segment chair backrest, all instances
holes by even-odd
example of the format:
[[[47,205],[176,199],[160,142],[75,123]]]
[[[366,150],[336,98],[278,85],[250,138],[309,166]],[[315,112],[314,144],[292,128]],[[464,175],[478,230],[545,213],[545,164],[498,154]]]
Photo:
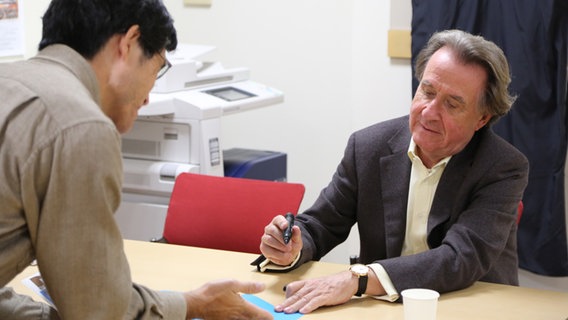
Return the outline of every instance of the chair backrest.
[[[516,219],[517,225],[519,224],[523,213],[524,207],[523,201],[521,200],[518,205],[517,212],[517,221]]]
[[[264,232],[264,227],[277,215],[291,212],[296,215],[304,195],[305,189],[303,184],[228,177],[221,177],[187,173],[183,173],[178,176],[175,182],[168,209],[164,228],[163,237],[168,243],[251,253],[259,253],[260,239]]]

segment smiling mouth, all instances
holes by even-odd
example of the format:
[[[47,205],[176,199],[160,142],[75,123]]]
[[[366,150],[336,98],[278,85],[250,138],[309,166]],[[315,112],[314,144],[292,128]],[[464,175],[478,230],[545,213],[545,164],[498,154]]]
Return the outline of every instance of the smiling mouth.
[[[432,133],[437,133],[435,134],[440,133],[436,130],[434,130],[425,125],[421,123],[421,127],[426,131]]]

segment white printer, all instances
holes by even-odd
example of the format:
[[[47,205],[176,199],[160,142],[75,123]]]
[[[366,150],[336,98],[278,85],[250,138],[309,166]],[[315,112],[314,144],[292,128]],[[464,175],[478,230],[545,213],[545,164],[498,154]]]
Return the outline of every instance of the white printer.
[[[220,63],[203,62],[196,59],[213,50],[211,46],[180,44],[175,52],[165,55],[173,66],[166,74],[156,81],[149,98],[149,104],[141,108],[132,129],[122,137],[123,165],[124,169],[123,200],[115,217],[125,238],[143,240],[161,236],[167,208],[175,179],[181,172],[188,172],[224,176],[221,131],[221,117],[235,113],[283,102],[283,93],[271,87],[249,80],[249,72],[247,68],[225,69]]]

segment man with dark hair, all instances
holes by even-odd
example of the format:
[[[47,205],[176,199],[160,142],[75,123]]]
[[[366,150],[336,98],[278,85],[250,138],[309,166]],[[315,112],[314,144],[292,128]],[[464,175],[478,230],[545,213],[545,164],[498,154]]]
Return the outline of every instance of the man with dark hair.
[[[154,291],[132,282],[129,268],[123,249],[123,240],[112,216],[120,203],[123,171],[119,135],[130,129],[141,106],[147,104],[149,93],[156,79],[167,71],[169,65],[164,51],[176,49],[177,41],[172,19],[160,0],[52,0],[43,18],[43,34],[38,55],[26,61],[0,65],[0,204],[0,319],[194,319],[271,319],[270,314],[244,301],[237,292],[256,293],[265,287],[260,283],[229,280],[208,283],[198,289],[183,293]],[[16,294],[5,285],[35,259],[56,309]]]
[[[484,281],[517,285],[516,221],[517,209],[528,181],[528,161],[519,151],[492,132],[490,125],[509,111],[514,99],[508,92],[510,78],[508,64],[503,52],[494,43],[458,30],[449,30],[434,34],[417,59],[416,76],[420,83],[407,116],[382,122],[355,132],[350,138],[343,158],[329,185],[324,189],[312,207],[297,216],[290,243],[284,244],[281,232],[289,225],[283,216],[277,216],[266,228],[259,247],[267,260],[258,266],[260,270],[293,269],[305,262],[319,259],[346,239],[353,225],[357,222],[360,236],[360,263],[341,273],[321,278],[294,282],[286,285],[286,300],[276,307],[276,311],[308,313],[322,306],[340,304],[363,294],[390,301],[399,301],[401,291],[413,287],[434,289],[442,293],[465,288],[477,281]]]

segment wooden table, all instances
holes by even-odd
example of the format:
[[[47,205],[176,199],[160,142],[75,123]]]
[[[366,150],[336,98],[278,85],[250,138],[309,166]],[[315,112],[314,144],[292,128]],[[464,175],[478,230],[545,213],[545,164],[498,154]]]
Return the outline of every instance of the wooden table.
[[[283,274],[259,273],[249,263],[257,257],[251,254],[137,241],[125,240],[125,249],[131,268],[134,281],[157,290],[174,290],[185,291],[199,286],[207,281],[225,278],[259,281],[265,283],[267,287],[265,291],[256,295],[272,304],[277,304],[284,300],[283,286],[294,280],[312,278],[338,272],[347,269],[348,265],[322,262],[310,262],[291,272]],[[568,320],[568,293],[477,282],[468,289],[440,295],[437,320],[497,319],[502,320],[540,319],[553,320]],[[306,320],[327,319],[363,319],[403,320],[403,309],[401,304],[382,301],[367,297],[353,299],[344,305],[321,308],[301,318]],[[38,300],[42,298],[20,283],[22,279],[38,271],[36,267],[29,267],[9,284],[18,292],[29,295]]]

